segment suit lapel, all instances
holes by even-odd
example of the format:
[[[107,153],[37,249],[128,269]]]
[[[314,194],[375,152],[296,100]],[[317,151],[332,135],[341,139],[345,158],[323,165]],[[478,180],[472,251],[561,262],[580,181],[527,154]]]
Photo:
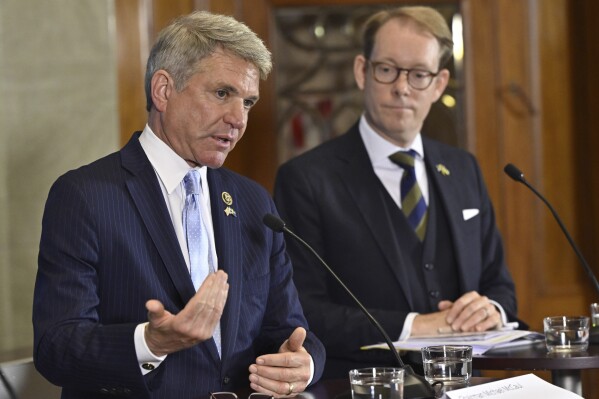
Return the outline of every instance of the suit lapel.
[[[465,281],[473,273],[467,273],[471,265],[471,253],[469,243],[465,241],[464,237],[469,237],[465,230],[465,224],[463,218],[461,206],[457,199],[462,198],[463,182],[459,175],[460,169],[457,164],[451,163],[451,160],[444,157],[439,145],[423,137],[425,156],[425,161],[427,164],[429,184],[435,184],[438,189],[438,200],[445,212],[447,219],[454,247],[454,252],[459,272],[459,276],[462,287],[466,288],[472,286]],[[448,175],[442,173],[438,170],[443,168],[443,167],[449,171]]]
[[[145,225],[161,257],[173,283],[180,295],[181,302],[183,307],[195,293],[173,226],[155,173],[138,140],[140,134],[138,131],[121,151],[122,166],[130,172],[125,183]]]
[[[243,262],[243,239],[241,225],[244,215],[239,213],[239,203],[244,200],[238,193],[236,185],[228,179],[223,171],[218,169],[208,169],[208,181],[210,189],[210,198],[215,240],[219,269],[226,271],[229,277],[229,290],[226,304],[221,321],[221,347],[223,363],[223,367],[226,367],[227,356],[235,345],[235,338],[238,333],[237,329],[239,324],[236,319],[240,313],[243,278],[242,268]],[[218,358],[215,344],[213,350],[210,346],[212,354]],[[228,208],[235,211],[235,215],[226,209]]]
[[[371,162],[360,136],[357,123],[347,134],[346,149],[338,151],[338,156],[342,163],[339,172],[340,179],[357,205],[360,214],[352,217],[362,217],[369,231],[373,236],[380,248],[380,252],[386,260],[389,268],[396,278],[402,289],[411,308],[413,307],[408,268],[399,266],[404,263],[398,243],[395,239],[396,235],[392,216],[385,197],[387,194],[385,189],[373,170]]]

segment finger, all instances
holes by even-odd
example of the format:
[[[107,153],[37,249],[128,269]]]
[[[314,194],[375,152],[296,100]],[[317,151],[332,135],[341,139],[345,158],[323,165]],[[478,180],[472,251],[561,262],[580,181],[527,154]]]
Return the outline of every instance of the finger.
[[[415,336],[424,335],[429,335],[435,333],[447,333],[452,332],[451,328],[445,321],[447,310],[443,311],[425,314],[419,314],[414,318],[412,326],[411,335]]]
[[[148,300],[146,303],[146,308],[148,311],[148,321],[149,321],[144,330],[144,338],[148,347],[153,354],[160,356],[169,353],[168,349],[165,351],[163,336],[165,331],[169,330],[170,322],[173,318],[172,314],[165,310],[164,306],[159,300]]]
[[[471,313],[469,317],[464,321],[460,327],[461,331],[482,331],[482,324],[488,319],[489,313],[486,307],[482,307]]]
[[[163,305],[160,301],[152,299],[146,302],[146,308],[148,312],[148,320],[151,324],[155,324],[159,322],[164,317],[166,313],[165,309]]]
[[[452,328],[456,331],[466,331],[468,330],[488,316],[488,310],[483,310],[490,305],[486,296],[479,296],[464,306],[458,316],[451,324]]]
[[[442,311],[445,310],[450,309],[453,304],[453,302],[448,300],[443,300],[438,303],[438,310]]]
[[[471,306],[464,308],[458,317],[451,325],[454,331],[471,331],[476,324],[485,319],[486,315],[482,309],[476,309]]]
[[[227,273],[220,271],[215,273],[210,274],[204,281],[197,292],[186,305],[174,318],[172,324],[172,332],[177,339],[188,347],[202,341],[206,340],[213,336],[215,329],[221,318],[228,293]]]
[[[260,383],[255,382],[251,382],[250,386],[254,391],[266,394],[271,396],[275,398],[292,397],[297,395],[305,390],[306,384],[297,383],[293,383],[273,381],[267,381],[263,379],[259,379]],[[252,376],[250,376],[250,381],[252,380]],[[261,385],[262,382],[265,386]]]
[[[302,382],[307,383],[310,377],[310,355],[305,351],[299,352],[289,352],[282,354],[263,355],[256,359],[256,364],[250,365],[250,372],[260,377],[273,381]]]
[[[288,396],[302,392],[306,388],[309,377],[309,368],[303,372],[305,376],[299,379],[295,377],[293,370],[288,370],[288,374],[282,373],[276,373],[283,370],[279,369],[255,365],[249,367],[250,372],[249,381],[250,379],[252,389],[275,396]]]
[[[281,346],[280,351],[281,352],[289,351],[294,352],[299,351],[303,346],[307,334],[306,330],[302,327],[297,327],[286,342]]]
[[[501,323],[501,315],[493,305],[490,305],[487,309],[487,314],[485,318],[474,327],[476,331],[485,331],[497,328]]]
[[[474,291],[470,291],[459,298],[454,302],[449,311],[446,317],[446,322],[451,325],[461,314],[466,307],[473,301],[480,297],[478,293]]]
[[[178,315],[181,322],[188,323],[204,323],[209,322],[213,324],[219,321],[225,306],[229,286],[227,282],[227,274],[220,270],[215,273],[208,275],[196,293],[181,312]]]
[[[303,367],[308,367],[310,363],[310,356],[304,348],[302,348],[296,352],[286,352],[274,354],[268,354],[259,356],[256,360],[256,366],[260,368],[260,370],[271,370],[276,373],[288,372],[295,369]],[[280,380],[289,380],[291,376],[284,374],[275,374],[269,373],[268,376],[273,379]],[[266,374],[261,371],[260,374]]]

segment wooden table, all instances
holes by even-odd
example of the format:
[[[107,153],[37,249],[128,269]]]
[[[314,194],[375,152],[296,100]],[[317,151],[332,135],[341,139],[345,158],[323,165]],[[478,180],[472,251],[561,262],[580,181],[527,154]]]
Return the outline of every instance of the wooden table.
[[[312,386],[302,394],[295,396],[296,399],[351,399],[351,393],[349,379],[333,379],[331,380],[322,380]],[[498,380],[494,378],[478,377],[473,377],[470,382],[469,386],[477,385]],[[240,399],[245,399],[249,395],[250,391],[243,390],[236,392],[239,398]],[[448,397],[444,394],[440,399],[445,399]]]
[[[587,351],[575,353],[548,353],[544,341],[529,346],[491,350],[482,355],[473,356],[473,368],[481,370],[546,370],[551,371],[553,384],[578,394],[582,396],[581,369],[599,369],[599,345],[595,344],[590,345]]]

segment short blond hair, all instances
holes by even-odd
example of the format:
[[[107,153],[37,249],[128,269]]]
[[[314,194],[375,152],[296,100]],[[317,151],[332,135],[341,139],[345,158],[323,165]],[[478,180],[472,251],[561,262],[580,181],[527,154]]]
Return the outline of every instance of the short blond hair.
[[[247,26],[231,17],[212,13],[205,11],[196,11],[190,14],[179,17],[161,31],[151,51],[148,59],[145,77],[146,107],[149,112],[153,104],[151,97],[151,83],[152,77],[157,70],[163,69],[173,76],[176,91],[183,89],[191,76],[198,71],[198,62],[215,52],[219,48],[252,63],[258,68],[261,79],[266,79],[272,68],[271,54],[261,39]]]
[[[362,32],[363,48],[364,56],[369,59],[374,48],[376,35],[381,26],[392,19],[411,21],[415,23],[424,30],[430,33],[437,39],[440,49],[439,68],[443,68],[452,56],[453,48],[452,34],[443,16],[434,8],[422,6],[412,6],[410,7],[402,7],[380,11],[374,14],[365,22]]]

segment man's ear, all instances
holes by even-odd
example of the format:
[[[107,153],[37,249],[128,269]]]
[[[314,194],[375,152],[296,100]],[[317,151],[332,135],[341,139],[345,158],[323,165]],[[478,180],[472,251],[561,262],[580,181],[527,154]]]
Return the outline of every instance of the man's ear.
[[[360,90],[364,90],[366,76],[367,70],[366,72],[367,64],[366,66],[367,61],[365,57],[360,54],[355,57],[353,70],[356,83]]]
[[[442,69],[439,73],[435,79],[434,83],[434,98],[433,102],[436,102],[441,96],[445,90],[449,82],[450,72],[446,69]]]
[[[173,88],[174,83],[172,78],[168,72],[164,70],[160,69],[153,74],[151,81],[151,95],[153,104],[157,111],[162,112],[166,110],[167,103]]]

